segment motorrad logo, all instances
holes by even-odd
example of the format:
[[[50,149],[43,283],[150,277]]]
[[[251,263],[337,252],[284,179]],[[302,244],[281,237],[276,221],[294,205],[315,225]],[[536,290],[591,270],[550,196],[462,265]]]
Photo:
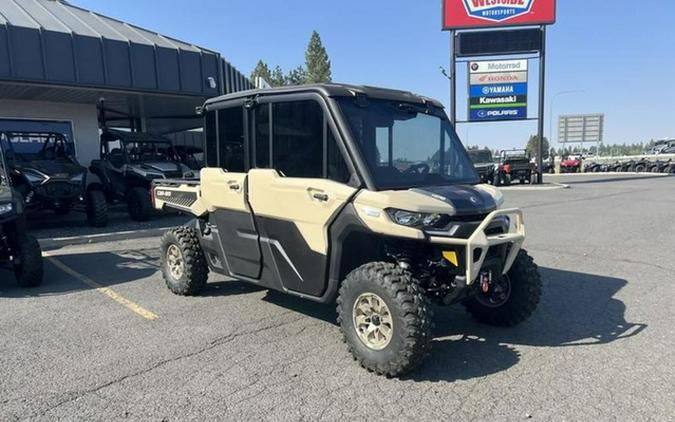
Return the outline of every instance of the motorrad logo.
[[[463,0],[467,13],[471,16],[481,19],[498,22],[509,20],[529,13],[535,0]]]

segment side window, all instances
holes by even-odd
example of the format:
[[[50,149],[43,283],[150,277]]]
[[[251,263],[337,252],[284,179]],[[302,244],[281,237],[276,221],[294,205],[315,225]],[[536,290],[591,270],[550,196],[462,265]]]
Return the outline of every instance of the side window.
[[[210,111],[206,113],[205,120],[205,145],[206,167],[218,167],[217,142],[216,111]]]
[[[327,128],[328,137],[327,138],[327,178],[334,181],[342,183],[348,183],[351,176],[347,165],[341,152],[331,129]]]
[[[244,137],[243,107],[239,106],[218,110],[218,141],[219,147],[220,167],[230,172],[245,172]]]
[[[270,104],[263,104],[255,109],[255,167],[260,168],[270,168],[270,125],[269,121],[270,113],[269,114]]]
[[[124,162],[124,157],[123,146],[121,140],[117,138],[109,138],[106,142],[107,158],[113,166],[118,168],[123,166]]]
[[[298,102],[278,103],[273,104],[273,167],[288,177],[321,178],[323,173],[323,141],[324,117],[322,107],[315,101],[296,101]]]

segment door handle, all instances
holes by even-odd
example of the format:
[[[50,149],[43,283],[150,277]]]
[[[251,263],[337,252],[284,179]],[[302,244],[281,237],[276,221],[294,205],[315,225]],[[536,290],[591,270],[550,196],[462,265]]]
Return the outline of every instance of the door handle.
[[[312,196],[313,198],[322,202],[326,202],[329,198],[327,194],[323,193],[314,193]]]
[[[235,183],[234,184],[230,184],[228,185],[230,190],[237,191],[241,190],[240,189],[240,185]]]

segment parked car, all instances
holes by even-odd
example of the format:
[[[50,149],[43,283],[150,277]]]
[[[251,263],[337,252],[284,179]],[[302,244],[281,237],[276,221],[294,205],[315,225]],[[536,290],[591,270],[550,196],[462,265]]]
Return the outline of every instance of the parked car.
[[[39,244],[36,239],[27,233],[25,219],[23,199],[13,187],[11,182],[10,171],[2,148],[0,148],[0,268],[8,269],[14,273],[18,285],[24,287],[38,286],[42,282],[43,272],[42,254]]]
[[[569,155],[561,160],[560,167],[560,173],[581,173],[581,165],[582,161],[580,156],[573,155]]]
[[[492,183],[494,179],[495,165],[490,149],[483,149],[481,150],[468,150],[467,152],[480,178],[482,183]]]
[[[531,162],[529,153],[523,149],[515,149],[511,150],[501,150],[498,164],[493,177],[493,183],[495,186],[504,185],[510,185],[512,181],[517,180],[522,184],[527,183],[531,183],[533,174],[537,171],[535,165]]]
[[[119,200],[126,201],[129,214],[134,221],[145,221],[149,219],[153,212],[150,194],[150,186],[152,181],[156,179],[177,178],[191,178],[195,176],[194,171],[177,160],[177,156],[170,141],[164,138],[147,133],[122,131],[107,129],[101,134],[101,158],[91,162],[90,171],[98,177],[100,181],[98,188],[103,192],[108,202]]]
[[[29,132],[2,132],[0,136],[5,140],[2,144],[14,188],[22,197],[27,210],[32,211],[42,209],[52,210],[59,215],[64,215],[74,209],[85,211],[89,222],[92,226],[101,227],[108,225],[107,204],[103,193],[92,186],[87,187],[87,169],[79,164],[75,157],[73,144],[63,134],[47,132],[43,133]]]
[[[263,151],[272,151],[272,156],[255,153],[258,139],[252,132],[235,127],[224,133],[212,127],[231,148],[223,149],[216,162],[201,171],[201,180],[154,180],[153,196],[156,209],[180,210],[195,218],[190,224],[167,231],[160,242],[161,270],[168,289],[179,295],[196,295],[205,288],[209,271],[314,301],[337,304],[337,321],[351,355],[366,369],[385,376],[405,375],[423,361],[430,347],[432,301],[440,306],[461,302],[478,321],[497,326],[513,326],[529,318],[539,301],[543,284],[534,261],[521,247],[526,234],[521,210],[499,209],[504,199],[497,188],[479,183],[478,175],[438,101],[399,91],[347,85],[329,84],[246,91],[208,100],[202,109],[213,122],[223,117],[237,121],[273,111],[258,129],[269,133],[271,119],[272,136],[262,138]],[[389,132],[387,143],[380,143],[380,132]],[[250,156],[256,157],[256,167],[245,164]],[[337,129],[326,125],[325,121],[336,122]],[[447,151],[443,154],[431,154],[427,151]]]

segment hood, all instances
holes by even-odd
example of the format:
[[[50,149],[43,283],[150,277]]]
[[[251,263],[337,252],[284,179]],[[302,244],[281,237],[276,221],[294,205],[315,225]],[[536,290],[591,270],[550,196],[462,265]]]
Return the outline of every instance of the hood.
[[[486,214],[497,209],[498,205],[494,195],[485,189],[469,185],[452,185],[448,186],[435,186],[411,189],[413,191],[418,192],[432,197],[447,203],[455,209],[457,215],[465,215]]]
[[[70,162],[47,160],[41,160],[39,161],[34,161],[23,164],[20,168],[27,169],[32,169],[51,177],[67,178],[69,179],[86,171],[85,167]]]
[[[163,173],[181,171],[181,167],[177,163],[171,162],[147,162],[139,165],[133,166],[143,170],[147,171]]]

